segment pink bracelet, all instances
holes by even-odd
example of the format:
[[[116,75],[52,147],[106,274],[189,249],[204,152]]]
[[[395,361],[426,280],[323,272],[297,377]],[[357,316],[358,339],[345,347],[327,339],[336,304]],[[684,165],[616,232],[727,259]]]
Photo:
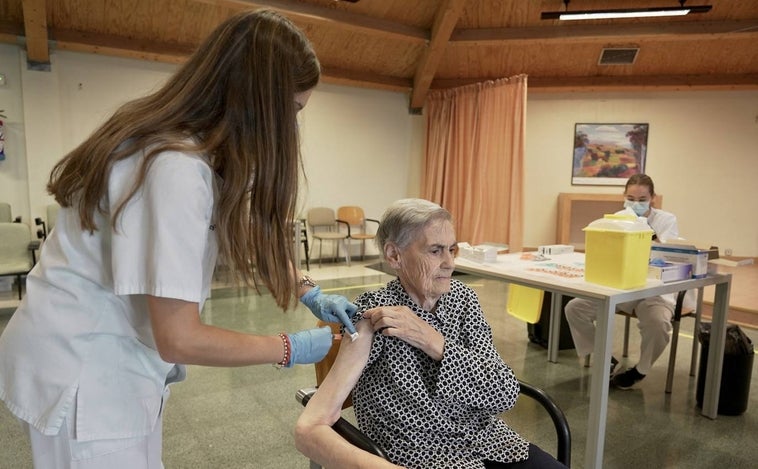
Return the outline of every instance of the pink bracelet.
[[[289,339],[287,335],[283,333],[278,334],[282,341],[284,349],[284,353],[283,358],[281,362],[276,364],[281,367],[285,367],[289,364],[291,357],[291,345]]]

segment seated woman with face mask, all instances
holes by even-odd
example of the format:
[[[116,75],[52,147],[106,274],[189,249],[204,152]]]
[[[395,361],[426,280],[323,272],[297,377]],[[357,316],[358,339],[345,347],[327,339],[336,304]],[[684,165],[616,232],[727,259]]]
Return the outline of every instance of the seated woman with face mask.
[[[376,238],[385,262],[395,269],[398,277],[379,290],[362,294],[355,302],[359,310],[354,319],[360,336],[357,340],[343,339],[338,356],[331,370],[298,420],[295,435],[297,448],[308,457],[326,467],[363,468],[406,467],[411,468],[565,468],[559,462],[512,430],[496,416],[514,406],[519,392],[519,383],[510,367],[504,363],[493,344],[491,329],[485,319],[475,292],[452,277],[457,244],[450,213],[438,205],[422,199],[406,199],[395,202],[384,214]],[[330,426],[339,418],[341,406],[352,388],[355,415],[360,429],[384,449],[390,458],[389,462],[365,452],[342,439]]]
[[[635,312],[641,337],[639,362],[635,366],[620,373],[614,374],[619,363],[615,357],[611,357],[611,384],[620,389],[629,389],[645,377],[654,363],[665,349],[669,342],[672,329],[671,320],[674,314],[675,298],[674,294],[667,294],[619,304],[618,309],[628,313]],[[646,217],[648,225],[654,230],[653,240],[665,241],[679,236],[676,217],[671,213],[654,208],[655,196],[654,183],[648,175],[636,174],[629,178],[626,184],[624,194],[624,210],[617,213],[626,213],[631,210],[639,217]],[[590,300],[574,298],[565,305],[565,312],[577,353],[581,358],[593,352],[594,345],[595,322],[598,311],[597,303]],[[685,298],[685,307],[693,307],[694,293],[689,292]]]

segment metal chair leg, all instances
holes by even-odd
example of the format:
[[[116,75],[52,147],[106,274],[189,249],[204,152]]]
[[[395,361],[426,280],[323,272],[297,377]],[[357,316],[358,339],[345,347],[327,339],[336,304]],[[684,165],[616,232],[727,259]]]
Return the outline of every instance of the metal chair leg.
[[[673,377],[675,369],[676,353],[677,352],[680,323],[679,321],[674,321],[673,325],[669,359],[666,383],[665,392],[670,394],[672,391]]]
[[[630,321],[630,316],[626,315],[625,316],[625,324],[623,344],[623,351],[622,356],[626,358],[627,356],[628,358],[629,337]]]

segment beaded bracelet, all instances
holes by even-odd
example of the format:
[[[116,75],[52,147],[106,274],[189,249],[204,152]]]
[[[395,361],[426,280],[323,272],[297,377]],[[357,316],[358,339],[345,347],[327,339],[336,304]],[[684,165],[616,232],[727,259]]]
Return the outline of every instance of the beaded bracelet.
[[[291,358],[291,347],[289,339],[286,334],[282,333],[278,334],[281,339],[283,343],[284,349],[284,355],[282,361],[276,364],[280,367],[285,367],[288,365]]]

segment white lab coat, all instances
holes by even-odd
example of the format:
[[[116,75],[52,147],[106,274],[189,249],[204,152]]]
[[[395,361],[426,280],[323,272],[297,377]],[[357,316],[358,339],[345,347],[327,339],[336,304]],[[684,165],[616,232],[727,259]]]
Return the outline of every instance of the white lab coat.
[[[142,156],[141,152],[114,164],[103,204],[106,214],[96,213],[97,230],[92,233],[82,231],[76,210],[61,208],[55,228],[43,245],[40,260],[27,278],[27,294],[0,338],[0,396],[12,413],[45,435],[57,435],[65,418],[75,417],[75,438],[79,441],[141,437],[150,434],[159,418],[164,390],[168,382],[183,380],[185,373],[183,366],[164,362],[156,350],[144,295],[174,298],[202,304],[208,296],[217,253],[214,225],[215,181],[213,171],[202,156],[172,152],[164,152],[154,160],[143,186],[127,204],[114,230],[111,226],[111,214],[132,188]]]

